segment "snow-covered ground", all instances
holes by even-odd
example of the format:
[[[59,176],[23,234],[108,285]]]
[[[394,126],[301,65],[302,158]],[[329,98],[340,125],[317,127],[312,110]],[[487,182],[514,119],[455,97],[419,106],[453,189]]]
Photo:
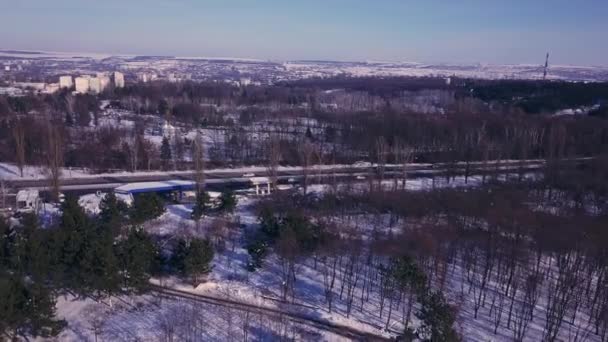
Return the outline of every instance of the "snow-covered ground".
[[[147,295],[143,296],[113,299],[113,308],[109,307],[108,298],[98,303],[89,299],[61,298],[57,304],[59,317],[65,318],[69,325],[59,338],[67,341],[92,340],[96,315],[101,322],[99,331],[104,340],[163,340],[163,335],[168,333],[167,326],[175,326],[173,333],[183,339],[186,330],[205,340],[231,340],[243,338],[246,317],[240,311],[185,301],[169,300]],[[204,217],[199,225],[190,219],[191,205],[168,205],[166,213],[157,219],[146,223],[144,227],[151,233],[169,238],[195,236],[222,236],[224,240],[223,247],[219,249],[213,262],[213,270],[204,283],[195,287],[174,278],[161,280],[163,284],[181,290],[270,307],[276,306],[282,294],[281,262],[275,254],[268,256],[262,269],[252,273],[244,269],[249,257],[244,245],[246,232],[259,229],[254,207],[259,198],[240,194],[238,205],[231,220],[244,228],[220,231],[214,230],[215,217]],[[348,302],[345,297],[341,299],[339,293],[343,283],[343,269],[339,268],[334,289],[334,304],[330,313],[325,301],[323,275],[325,264],[310,258],[298,261],[294,301],[293,308],[304,307],[326,320],[382,336],[388,336],[402,330],[402,310],[395,308],[389,327],[390,334],[384,330],[387,313],[385,307],[383,317],[379,315],[380,299],[377,292],[372,292],[369,298],[356,289],[354,296],[353,309],[348,313]],[[448,297],[454,301],[459,301],[460,313],[458,328],[467,341],[509,341],[511,336],[505,331],[496,335],[492,334],[491,322],[471,319],[470,298],[459,296],[459,273],[455,270],[451,286],[454,290]],[[274,321],[267,316],[250,319],[247,332],[252,340],[273,340],[286,329],[298,340],[339,341],[340,337],[308,327],[290,325]],[[398,231],[398,227],[391,225],[387,216],[359,215],[336,221],[343,230],[356,229],[369,236],[374,229]],[[435,179],[435,187],[474,186],[481,181],[481,177],[471,177],[466,185],[463,177],[457,177],[448,183],[444,178]],[[80,202],[91,212],[96,212],[101,196],[93,194],[81,197]],[[414,190],[427,189],[433,187],[431,179],[414,179],[407,182],[408,189]],[[311,185],[308,191],[321,193],[331,190],[329,185]],[[365,179],[354,184],[354,188],[364,189],[369,185]],[[383,186],[390,188],[394,184],[392,180],[383,181]],[[371,270],[362,269],[358,272],[366,272]]]
[[[98,53],[27,51],[0,50],[0,56],[10,64],[20,63],[26,65],[44,62],[47,67],[55,67],[59,71],[67,72],[71,70],[93,71],[101,66],[105,69],[138,72],[157,73],[165,76],[169,79],[168,75],[176,75],[186,79],[219,79],[236,82],[246,77],[252,81],[269,83],[284,80],[290,80],[313,77],[326,77],[339,75],[360,76],[431,76],[448,77],[455,76],[469,78],[500,79],[541,79],[543,75],[543,59],[537,64],[448,64],[390,61],[373,61],[349,62],[327,61],[268,61],[253,59],[229,57],[224,58],[202,57],[140,56],[124,55],[120,56]],[[595,66],[550,65],[547,77],[553,79],[584,81],[600,81],[608,79],[608,67]],[[225,75],[238,71],[237,76],[231,79]]]

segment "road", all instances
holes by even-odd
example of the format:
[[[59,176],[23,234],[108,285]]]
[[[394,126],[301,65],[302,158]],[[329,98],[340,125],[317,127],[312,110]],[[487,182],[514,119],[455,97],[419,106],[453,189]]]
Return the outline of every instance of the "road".
[[[152,285],[152,291],[164,296],[200,302],[208,304],[222,306],[253,313],[257,313],[273,317],[282,317],[288,319],[293,322],[313,327],[318,329],[336,334],[354,341],[391,341],[388,338],[366,332],[361,331],[351,327],[334,323],[300,312],[295,312],[277,308],[259,306],[244,302],[229,299],[225,299],[182,291],[166,287]]]
[[[168,171],[166,172],[148,172],[92,175],[84,177],[64,178],[61,181],[63,191],[89,190],[94,191],[114,188],[126,183],[173,180],[192,180],[194,176],[194,171]],[[211,185],[231,183],[244,184],[249,183],[249,178],[243,175],[250,173],[260,176],[268,176],[268,170],[263,167],[253,167],[242,169],[235,169],[209,170],[205,172],[206,183]],[[346,177],[361,176],[366,177],[378,174],[376,166],[327,165],[310,168],[309,177],[318,179],[327,176]],[[411,164],[407,165],[408,177],[412,178],[443,174],[450,172],[457,174],[463,174],[465,170],[465,163],[460,163],[455,165],[441,164]],[[44,179],[17,179],[5,181],[7,187],[14,193],[21,189],[30,188],[41,190],[47,190],[48,181]],[[523,166],[528,171],[537,170],[545,164],[543,160],[530,160],[523,163],[516,161],[502,161],[500,165],[500,171],[504,172],[516,170]],[[277,172],[279,180],[300,179],[304,177],[304,169],[300,167],[280,167]],[[494,163],[489,163],[483,171],[483,163],[471,163],[471,171],[475,173],[495,171]],[[401,171],[402,167],[398,165],[387,165],[385,169],[385,177]]]

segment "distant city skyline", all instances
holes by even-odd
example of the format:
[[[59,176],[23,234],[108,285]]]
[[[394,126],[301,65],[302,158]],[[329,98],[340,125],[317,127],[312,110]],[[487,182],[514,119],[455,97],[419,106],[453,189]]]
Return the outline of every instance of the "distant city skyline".
[[[93,1],[71,0],[39,1],[35,0],[0,0],[0,49],[87,52],[115,54],[253,58],[267,60],[324,60],[357,61],[376,60],[442,63],[543,64],[545,52],[551,52],[551,64],[594,65],[608,66],[608,44],[603,43],[608,32],[608,2],[604,0],[568,1],[563,0],[543,1],[514,0],[510,1],[478,0],[446,1],[432,0],[419,1],[379,0],[317,0],[295,1],[263,0],[115,0]]]

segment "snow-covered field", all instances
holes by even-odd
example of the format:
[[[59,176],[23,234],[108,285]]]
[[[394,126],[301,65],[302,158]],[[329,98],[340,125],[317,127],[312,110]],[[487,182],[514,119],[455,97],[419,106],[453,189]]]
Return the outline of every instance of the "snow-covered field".
[[[423,76],[479,78],[490,79],[541,79],[543,75],[543,59],[537,64],[517,64],[513,65],[503,64],[438,64],[392,61],[388,62],[368,61],[355,62],[315,61],[269,61],[230,57],[222,58],[200,57],[145,56],[114,56],[107,54],[93,53],[28,51],[0,50],[0,57],[10,62],[26,61],[30,63],[40,62],[49,65],[60,63],[63,69],[70,63],[74,65],[74,69],[91,70],[103,64],[105,68],[148,72],[153,71],[163,74],[177,74],[193,78],[225,79],[226,75],[237,69],[241,77],[247,76],[263,82],[317,77],[326,77],[339,75],[360,76]],[[597,81],[608,80],[608,68],[595,66],[551,65],[547,78],[554,79],[580,81]]]

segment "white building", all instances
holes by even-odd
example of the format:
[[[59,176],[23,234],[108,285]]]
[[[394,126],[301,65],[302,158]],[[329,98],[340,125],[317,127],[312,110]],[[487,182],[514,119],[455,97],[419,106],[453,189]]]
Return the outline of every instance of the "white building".
[[[101,91],[103,91],[107,89],[110,85],[111,84],[111,80],[109,76],[99,76],[98,79],[99,79]]]
[[[60,76],[59,81],[60,88],[72,88],[73,86],[73,80],[72,76]]]
[[[11,68],[10,65],[5,65],[4,68],[5,71],[8,72],[12,69]]]
[[[90,77],[82,76],[80,77],[75,78],[75,86],[76,92],[84,94],[84,93],[88,93],[90,89]]]
[[[101,79],[99,78],[90,78],[89,81],[89,92],[91,92],[93,94],[98,94],[102,92],[102,86]]]
[[[125,85],[124,75],[120,72],[114,72],[114,86],[117,88],[123,88]]]
[[[43,92],[48,94],[52,94],[58,92],[60,89],[60,84],[58,83],[49,83],[51,84],[46,84],[44,89]]]
[[[252,80],[249,78],[241,78],[239,82],[239,85],[243,87],[246,86],[250,85],[252,84]]]

